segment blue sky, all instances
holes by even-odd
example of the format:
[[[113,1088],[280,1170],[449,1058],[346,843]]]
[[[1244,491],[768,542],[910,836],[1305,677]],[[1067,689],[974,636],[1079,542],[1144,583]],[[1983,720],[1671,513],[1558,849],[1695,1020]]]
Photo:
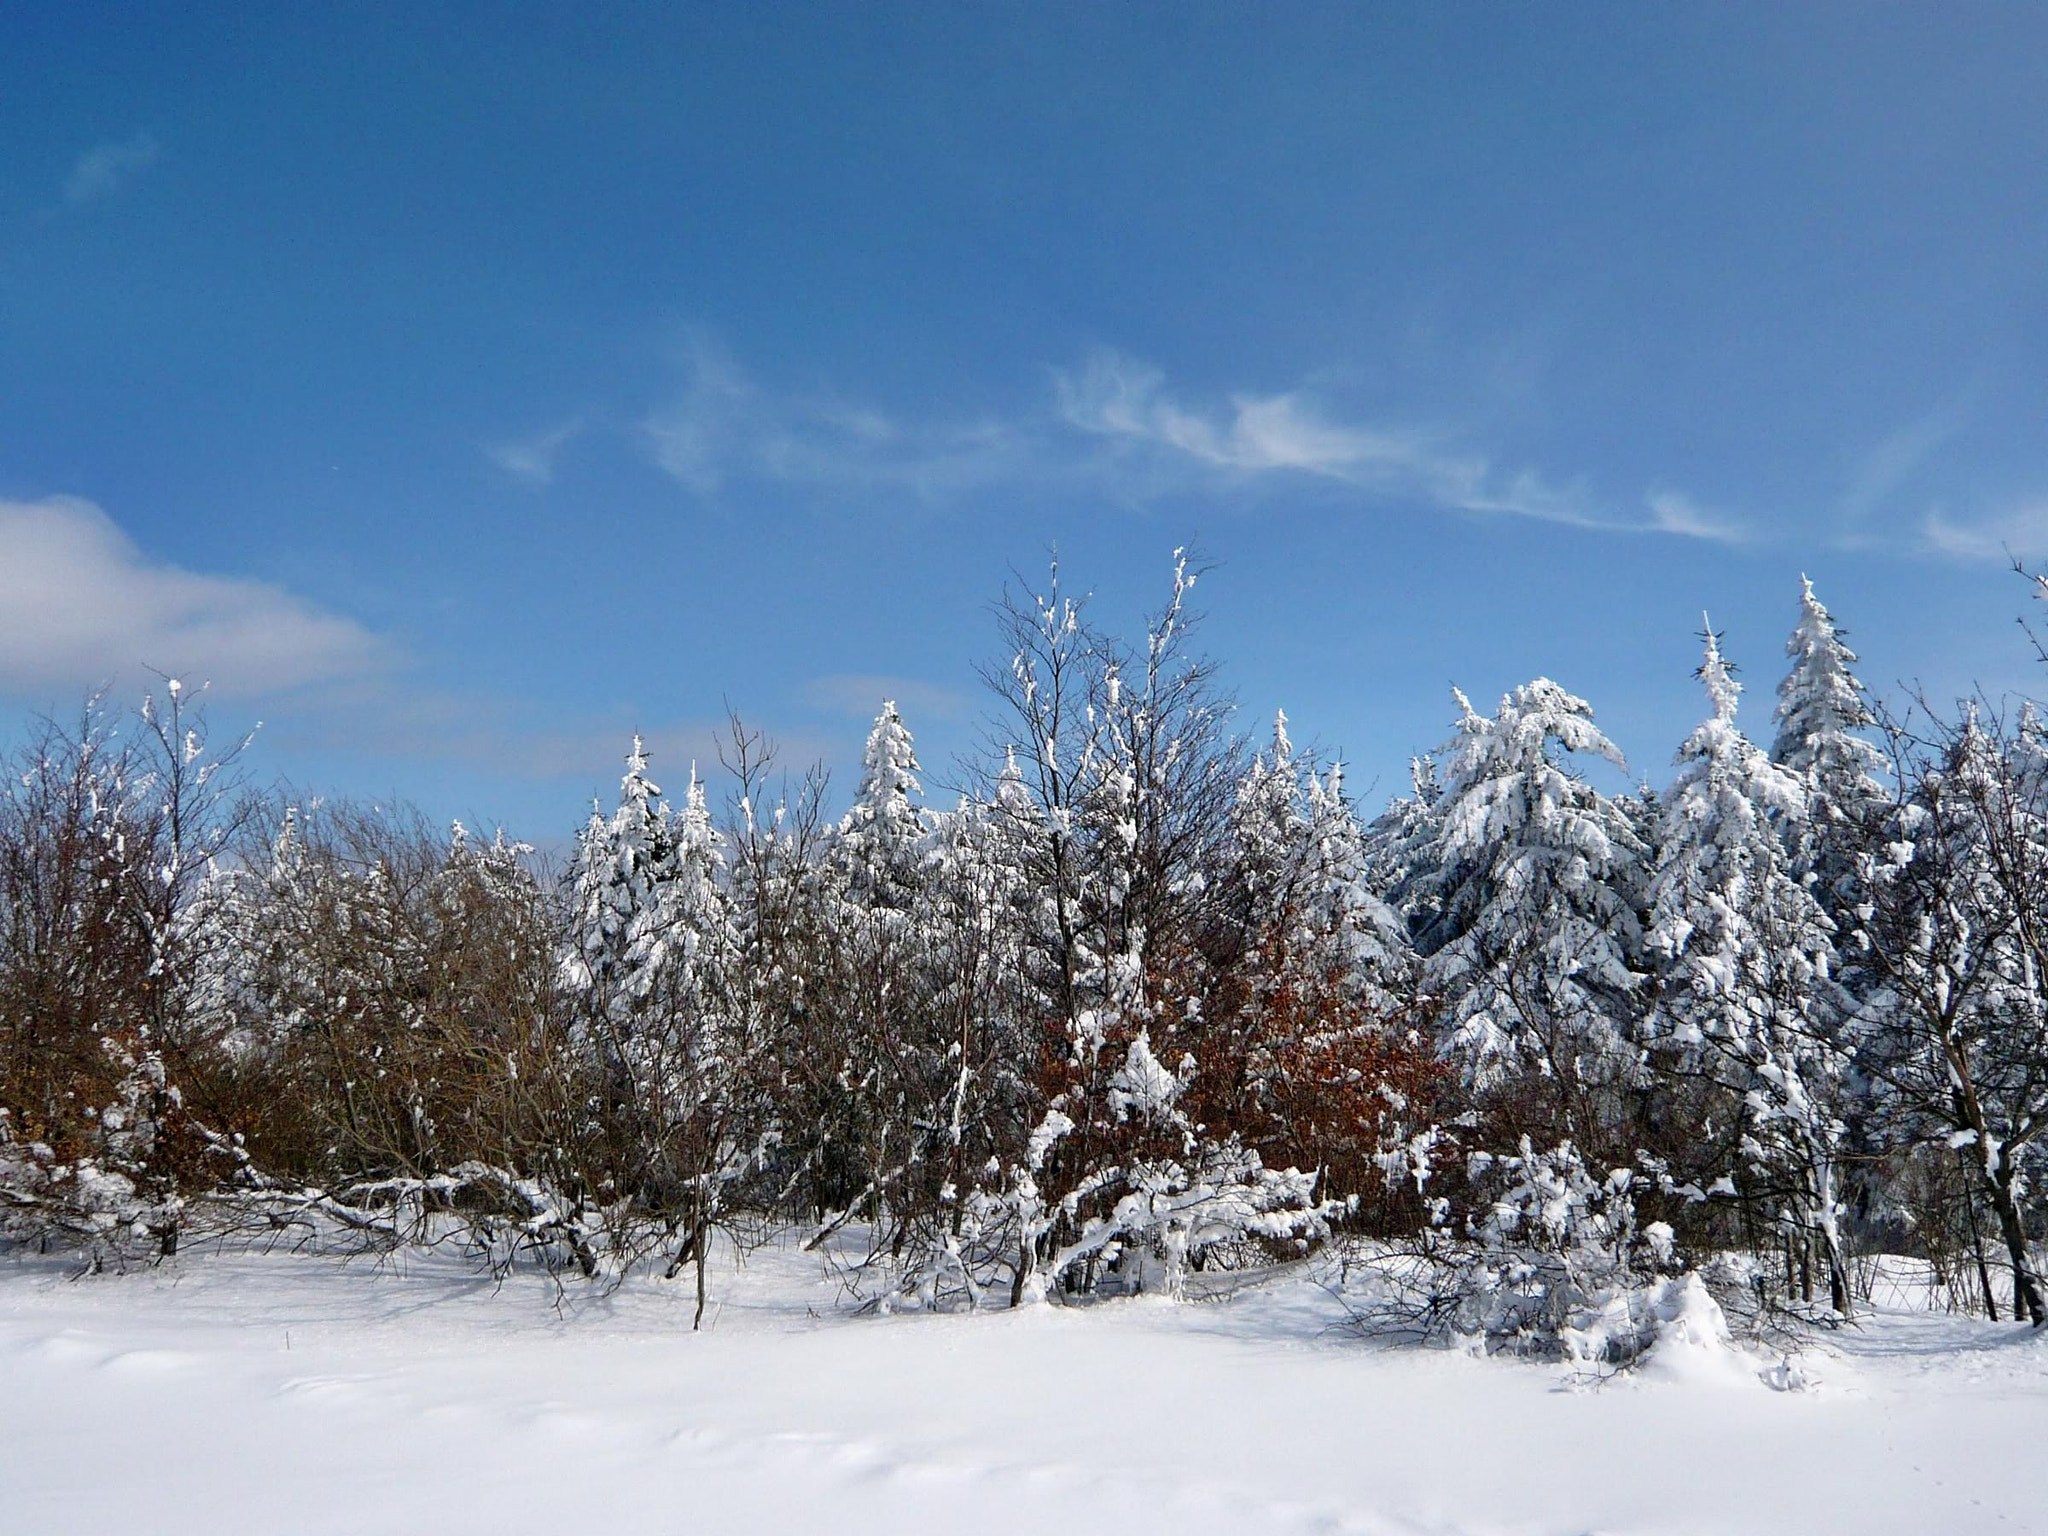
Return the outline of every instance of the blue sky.
[[[729,702],[845,783],[877,700],[897,695],[936,779],[973,736],[991,600],[1013,566],[1035,577],[1050,545],[1115,624],[1158,598],[1175,545],[1195,541],[1219,562],[1200,590],[1251,728],[1280,706],[1379,799],[1449,727],[1453,681],[1483,704],[1539,672],[1589,697],[1637,771],[1656,780],[1704,703],[1690,677],[1704,608],[1751,686],[1743,723],[1763,737],[1802,571],[1851,630],[1872,685],[2032,687],[2005,549],[2048,559],[2048,11],[2033,7],[1414,5],[368,6],[15,7],[0,15],[0,687],[7,721],[108,678],[132,693],[151,667],[209,679],[219,721],[266,720],[252,764],[330,793],[389,794],[551,838],[615,783],[626,736],[640,728],[678,781]]]

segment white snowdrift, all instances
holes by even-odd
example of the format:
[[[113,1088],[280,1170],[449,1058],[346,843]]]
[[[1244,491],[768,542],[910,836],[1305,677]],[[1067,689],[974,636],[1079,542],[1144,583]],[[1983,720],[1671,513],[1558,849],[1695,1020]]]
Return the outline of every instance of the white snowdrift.
[[[0,1260],[0,1529],[235,1533],[792,1532],[1291,1532],[1962,1532],[2024,1529],[2040,1520],[2039,1447],[2048,1441],[2048,1349],[2018,1330],[1925,1315],[1883,1314],[1846,1339],[1823,1394],[1720,1390],[1730,1352],[1691,1290],[1677,1287],[1644,1368],[1597,1391],[1565,1391],[1572,1369],[1373,1346],[1342,1332],[1340,1307],[1298,1272],[1204,1305],[1104,1305],[976,1316],[854,1318],[815,1258],[776,1248],[715,1279],[711,1327],[689,1334],[690,1281],[598,1297],[523,1276],[499,1289],[435,1260],[382,1270],[309,1257],[190,1255],[152,1272],[77,1280],[39,1260]]]

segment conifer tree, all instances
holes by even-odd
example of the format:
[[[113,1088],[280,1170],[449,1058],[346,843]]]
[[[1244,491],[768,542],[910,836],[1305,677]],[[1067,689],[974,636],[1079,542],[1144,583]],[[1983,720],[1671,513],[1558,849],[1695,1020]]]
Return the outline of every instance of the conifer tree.
[[[1454,691],[1462,715],[1455,736],[1444,750],[1444,783],[1431,858],[1434,921],[1422,937],[1426,990],[1441,1000],[1448,1032],[1445,1047],[1474,1088],[1495,1088],[1511,1077],[1533,1075],[1556,1101],[1562,1132],[1589,1147],[1595,1114],[1590,1091],[1635,1076],[1641,930],[1636,904],[1644,850],[1618,810],[1565,760],[1563,753],[1601,758],[1621,766],[1621,753],[1594,725],[1589,705],[1545,678],[1505,695],[1492,719],[1480,716]]]
[[[1858,732],[1876,723],[1863,686],[1852,670],[1858,659],[1829,613],[1815,595],[1811,581],[1803,577],[1799,619],[1785,646],[1792,666],[1778,688],[1777,729],[1770,760],[1806,779],[1809,809],[1796,830],[1795,867],[1800,877],[1813,876],[1820,904],[1839,929],[1855,901],[1853,829],[1886,801],[1884,755]]]
[[[1710,626],[1699,676],[1712,712],[1677,751],[1677,773],[1662,798],[1648,944],[1664,985],[1653,1023],[1658,1042],[1688,1076],[1697,1075],[1721,1090],[1720,1101],[1707,1107],[1727,1128],[1727,1154],[1745,1194],[1758,1194],[1801,1239],[1810,1233],[1823,1244],[1832,1303],[1845,1316],[1853,1307],[1840,1229],[1842,1100],[1850,1062],[1838,1035],[1843,1010],[1832,976],[1830,925],[1806,885],[1795,878],[1780,830],[1801,828],[1809,802],[1803,778],[1770,762],[1735,726],[1739,689]]]
[[[599,1049],[615,1057],[618,1041],[632,1033],[633,1019],[654,980],[670,937],[665,902],[676,872],[675,838],[661,790],[647,775],[648,759],[641,737],[634,736],[618,805],[608,819],[595,809],[581,837],[571,876],[571,938],[563,963],[566,980],[589,996],[592,1016],[614,1040]]]

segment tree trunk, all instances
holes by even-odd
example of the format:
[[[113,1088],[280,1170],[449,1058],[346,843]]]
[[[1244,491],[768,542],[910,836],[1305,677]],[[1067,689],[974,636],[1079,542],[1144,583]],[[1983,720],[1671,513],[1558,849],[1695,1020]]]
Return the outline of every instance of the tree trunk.
[[[2031,1267],[2023,1221],[2010,1184],[1990,1178],[1987,1183],[1994,1210],[1998,1217],[2012,1266],[2014,1291],[2013,1303],[2016,1320],[2022,1318],[2038,1328],[2048,1324],[2048,1304],[2044,1304],[2041,1284]]]
[[[1838,1235],[1832,1232],[1824,1232],[1822,1239],[1824,1246],[1831,1303],[1837,1315],[1845,1321],[1854,1318],[1855,1306],[1847,1263],[1842,1251]]]
[[[698,1232],[693,1222],[665,1272],[664,1279],[673,1280],[691,1260],[697,1250]]]
[[[1974,1195],[1965,1185],[1964,1202],[1972,1250],[1989,1321],[2000,1321],[2000,1314],[1985,1254],[1974,1202]]]
[[[696,1301],[693,1323],[693,1332],[701,1329],[707,1296],[708,1238],[708,1225],[700,1218],[693,1232],[692,1241],[695,1257]]]
[[[1837,1315],[1845,1321],[1852,1319],[1856,1310],[1850,1272],[1841,1237],[1839,1204],[1836,1198],[1835,1169],[1832,1156],[1822,1155],[1813,1159],[1814,1212],[1826,1267],[1831,1303]]]

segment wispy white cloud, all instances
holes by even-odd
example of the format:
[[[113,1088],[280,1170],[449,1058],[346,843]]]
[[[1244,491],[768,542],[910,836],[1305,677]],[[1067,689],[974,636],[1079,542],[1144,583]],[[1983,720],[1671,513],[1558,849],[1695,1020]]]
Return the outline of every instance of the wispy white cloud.
[[[950,505],[993,487],[1083,486],[1125,502],[1146,502],[1168,494],[1234,494],[1260,482],[1296,475],[1376,498],[1441,512],[1523,517],[1586,529],[1733,542],[1747,536],[1740,523],[1667,488],[1615,503],[1595,495],[1583,479],[1559,479],[1532,466],[1503,467],[1448,427],[1370,421],[1344,415],[1308,386],[1276,393],[1237,392],[1209,402],[1191,402],[1171,389],[1160,369],[1111,350],[1098,351],[1073,368],[1051,370],[1051,396],[1004,416],[914,416],[824,389],[789,391],[758,382],[712,339],[691,336],[677,394],[639,420],[635,435],[650,459],[675,482],[708,501],[740,485],[783,484],[822,496],[881,493],[930,506]],[[502,470],[539,485],[552,479],[562,448],[586,427],[580,418],[530,439],[506,441],[489,451]]]
[[[1973,519],[1957,519],[1939,507],[1927,515],[1921,529],[1926,549],[1948,557],[1973,560],[2004,559],[2010,556],[2026,560],[2048,559],[2048,497],[2022,503]]]
[[[1700,507],[1688,497],[1676,492],[1660,491],[1649,494],[1647,505],[1655,531],[1728,543],[1745,542],[1751,535],[1748,529],[1720,515]]]
[[[40,501],[0,501],[0,691],[26,697],[88,688],[150,666],[251,696],[380,673],[400,660],[396,647],[356,622],[268,582],[187,571],[146,555],[96,504],[60,496]]]
[[[145,131],[125,140],[104,142],[87,150],[74,162],[64,187],[64,201],[74,207],[103,200],[116,194],[136,176],[156,163],[160,156],[160,147],[153,135]]]
[[[1842,507],[1851,527],[1861,527],[1945,444],[1963,428],[1968,415],[1968,399],[1960,398],[1942,403],[1874,444],[1853,463]]]
[[[1159,369],[1112,352],[1098,352],[1077,370],[1055,374],[1058,415],[1070,428],[1155,459],[1166,459],[1237,483],[1272,474],[1302,475],[1447,511],[1520,516],[1590,529],[1658,533],[1725,541],[1743,536],[1733,520],[1706,512],[1669,490],[1647,493],[1636,507],[1618,508],[1600,503],[1581,482],[1558,483],[1535,469],[1499,470],[1485,454],[1460,449],[1448,431],[1342,419],[1303,389],[1272,394],[1236,393],[1211,406],[1189,406],[1169,392]]]
[[[557,464],[564,449],[586,429],[586,419],[578,415],[531,436],[503,441],[485,447],[486,456],[504,472],[534,487],[547,486],[554,478]]]
[[[781,392],[758,386],[719,348],[700,336],[690,342],[684,387],[676,399],[645,417],[640,432],[657,466],[697,495],[709,498],[735,483],[766,482],[807,487],[883,491],[934,504],[1029,471],[1031,465],[1017,424],[998,421],[914,422],[826,393]]]
[[[870,719],[877,715],[883,702],[893,700],[915,728],[917,718],[948,720],[963,716],[970,705],[966,697],[954,690],[911,678],[879,674],[834,674],[815,678],[802,688],[802,700],[816,708],[851,718]]]
[[[1184,408],[1166,392],[1164,375],[1154,367],[1113,352],[1096,352],[1077,370],[1054,373],[1059,418],[1080,432],[1166,447],[1213,468],[1251,473],[1285,469],[1344,479],[1410,471],[1428,460],[1428,451],[1418,434],[1335,425],[1324,419],[1312,403],[1296,392],[1265,396],[1236,394],[1222,412],[1202,413]]]

